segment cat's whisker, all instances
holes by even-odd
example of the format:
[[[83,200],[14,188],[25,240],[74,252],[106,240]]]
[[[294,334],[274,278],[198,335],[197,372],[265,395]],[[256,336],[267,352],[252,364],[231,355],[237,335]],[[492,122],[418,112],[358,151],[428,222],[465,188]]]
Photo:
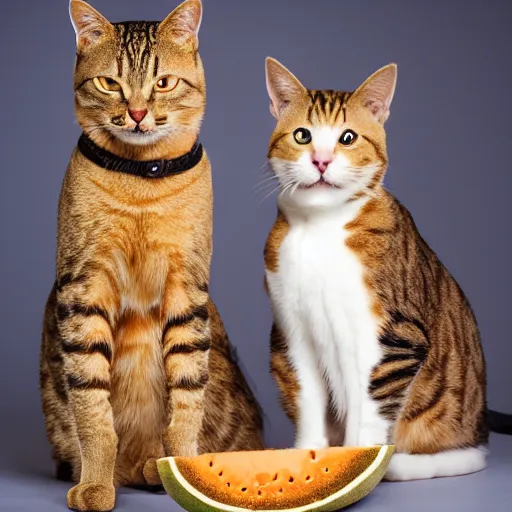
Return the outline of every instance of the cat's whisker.
[[[281,192],[280,191],[280,195],[283,195],[288,193],[291,195],[298,186],[300,186],[300,182],[296,182],[295,180],[290,180],[283,188]]]
[[[270,181],[277,180],[279,179],[277,175],[273,175],[265,178],[255,185],[255,187],[258,187]]]
[[[279,181],[272,181],[267,183],[266,183],[258,187],[253,189],[253,192],[257,195],[264,193],[271,189],[275,188],[277,186],[283,186],[283,182]]]
[[[259,173],[263,172],[264,173],[270,172],[270,173],[274,174],[274,172],[271,166],[269,161],[267,160],[258,170]]]
[[[272,184],[269,184],[265,187],[259,190],[255,191],[254,190],[254,195],[259,196],[259,195],[268,193],[270,191],[271,194],[277,189],[281,186],[280,185],[276,187],[275,183],[270,183]]]
[[[300,185],[300,184],[301,183],[297,182],[294,187],[291,191],[290,193],[293,194],[296,192]]]
[[[282,185],[277,185],[277,187],[275,183],[271,183],[273,184],[269,184],[265,187],[259,190],[255,191],[254,190],[254,195],[258,196],[262,194],[265,194],[272,190],[274,190],[280,187]]]
[[[280,184],[279,186],[275,188],[262,199],[259,203],[260,205],[267,199],[281,188]]]
[[[273,173],[271,176],[265,178],[259,183],[255,187],[255,194],[263,193],[275,184],[275,181],[280,181],[280,186],[284,190],[288,184],[295,182],[295,178],[292,172],[286,171],[279,176]],[[263,200],[265,200],[268,196],[272,194],[280,188],[278,187],[272,190]]]
[[[276,187],[261,200],[260,204],[263,202],[280,189],[281,189],[279,195],[281,195],[287,191],[295,182],[295,181],[289,178],[285,181],[282,177],[281,180],[280,184]]]

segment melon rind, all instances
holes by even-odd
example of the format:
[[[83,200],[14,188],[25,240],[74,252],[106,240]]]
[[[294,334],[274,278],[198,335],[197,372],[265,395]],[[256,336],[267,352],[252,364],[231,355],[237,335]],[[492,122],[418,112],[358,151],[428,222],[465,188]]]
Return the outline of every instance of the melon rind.
[[[258,512],[273,512],[273,510],[280,510],[284,512],[333,512],[357,502],[372,492],[385,475],[387,469],[395,447],[391,445],[384,445],[380,449],[376,457],[370,466],[351,482],[337,492],[322,500],[295,508],[266,510],[258,510]],[[182,475],[173,457],[168,457],[157,460],[157,466],[166,492],[184,509],[191,512],[243,512],[249,509],[232,506],[215,501],[196,490]]]

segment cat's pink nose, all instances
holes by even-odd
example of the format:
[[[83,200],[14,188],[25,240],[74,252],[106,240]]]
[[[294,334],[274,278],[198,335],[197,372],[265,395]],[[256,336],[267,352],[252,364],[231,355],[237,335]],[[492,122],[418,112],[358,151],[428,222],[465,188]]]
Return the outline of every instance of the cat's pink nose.
[[[313,158],[312,162],[322,175],[326,172],[327,168],[332,161],[333,160],[321,160],[319,159]]]
[[[149,110],[145,109],[129,109],[129,112],[128,110],[130,116],[135,122],[139,124],[146,116]]]

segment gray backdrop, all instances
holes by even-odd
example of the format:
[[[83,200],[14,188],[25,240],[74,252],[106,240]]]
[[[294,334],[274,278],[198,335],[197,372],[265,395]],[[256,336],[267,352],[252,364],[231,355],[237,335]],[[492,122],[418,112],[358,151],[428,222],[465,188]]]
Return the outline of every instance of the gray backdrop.
[[[474,308],[481,329],[489,371],[489,402],[493,407],[512,412],[512,344],[510,338],[511,243],[510,236],[512,169],[511,164],[512,2],[506,0],[424,1],[398,0],[206,0],[201,37],[201,52],[206,68],[209,98],[202,136],[213,165],[215,200],[214,255],[211,290],[267,416],[267,438],[272,446],[285,446],[292,442],[292,428],[278,408],[276,390],[268,372],[268,339],[271,317],[263,286],[263,246],[276,212],[275,195],[262,202],[264,195],[255,193],[255,186],[265,177],[261,171],[274,122],[269,113],[264,78],[264,56],[271,55],[282,61],[310,88],[353,89],[376,69],[393,60],[399,64],[399,81],[387,128],[390,162],[386,184],[411,211],[422,233],[462,286]],[[50,464],[38,394],[38,354],[43,307],[54,277],[56,217],[58,195],[68,159],[80,132],[73,115],[72,72],[74,57],[74,33],[68,17],[68,0],[2,2],[0,15],[2,174],[0,184],[0,313],[1,317],[0,372],[0,467],[20,472],[49,472]],[[92,4],[113,21],[133,19],[163,19],[177,4],[177,0],[95,0]]]

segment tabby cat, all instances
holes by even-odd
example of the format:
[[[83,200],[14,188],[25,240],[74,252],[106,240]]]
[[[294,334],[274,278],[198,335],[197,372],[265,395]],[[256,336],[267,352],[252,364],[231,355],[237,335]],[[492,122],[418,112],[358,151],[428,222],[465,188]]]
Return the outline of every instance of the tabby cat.
[[[212,188],[210,163],[197,140],[205,105],[205,82],[197,38],[202,9],[200,0],[186,0],[162,22],[111,23],[83,0],[71,0],[70,13],[77,36],[77,56],[74,81],[76,115],[83,132],[64,179],[59,206],[56,280],[46,306],[42,343],[40,381],[47,430],[59,478],[79,482],[68,494],[68,507],[78,510],[107,511],[115,506],[115,485],[160,485],[155,459],[167,455],[191,456],[203,452],[262,449],[262,413],[238,365],[220,318],[208,292],[212,243]]]
[[[296,426],[296,447],[314,449],[332,444],[363,445],[396,444],[396,449],[386,477],[392,480],[407,480],[472,473],[485,468],[488,431],[486,420],[486,372],[478,328],[470,306],[459,286],[418,232],[409,211],[382,186],[388,162],[384,124],[389,115],[397,77],[397,65],[389,64],[372,75],[354,92],[306,89],[291,72],[273,59],[267,59],[267,86],[277,126],[271,137],[268,159],[281,186],[276,220],[265,247],[266,284],[275,316],[271,337],[271,369],[281,393],[283,407]]]

